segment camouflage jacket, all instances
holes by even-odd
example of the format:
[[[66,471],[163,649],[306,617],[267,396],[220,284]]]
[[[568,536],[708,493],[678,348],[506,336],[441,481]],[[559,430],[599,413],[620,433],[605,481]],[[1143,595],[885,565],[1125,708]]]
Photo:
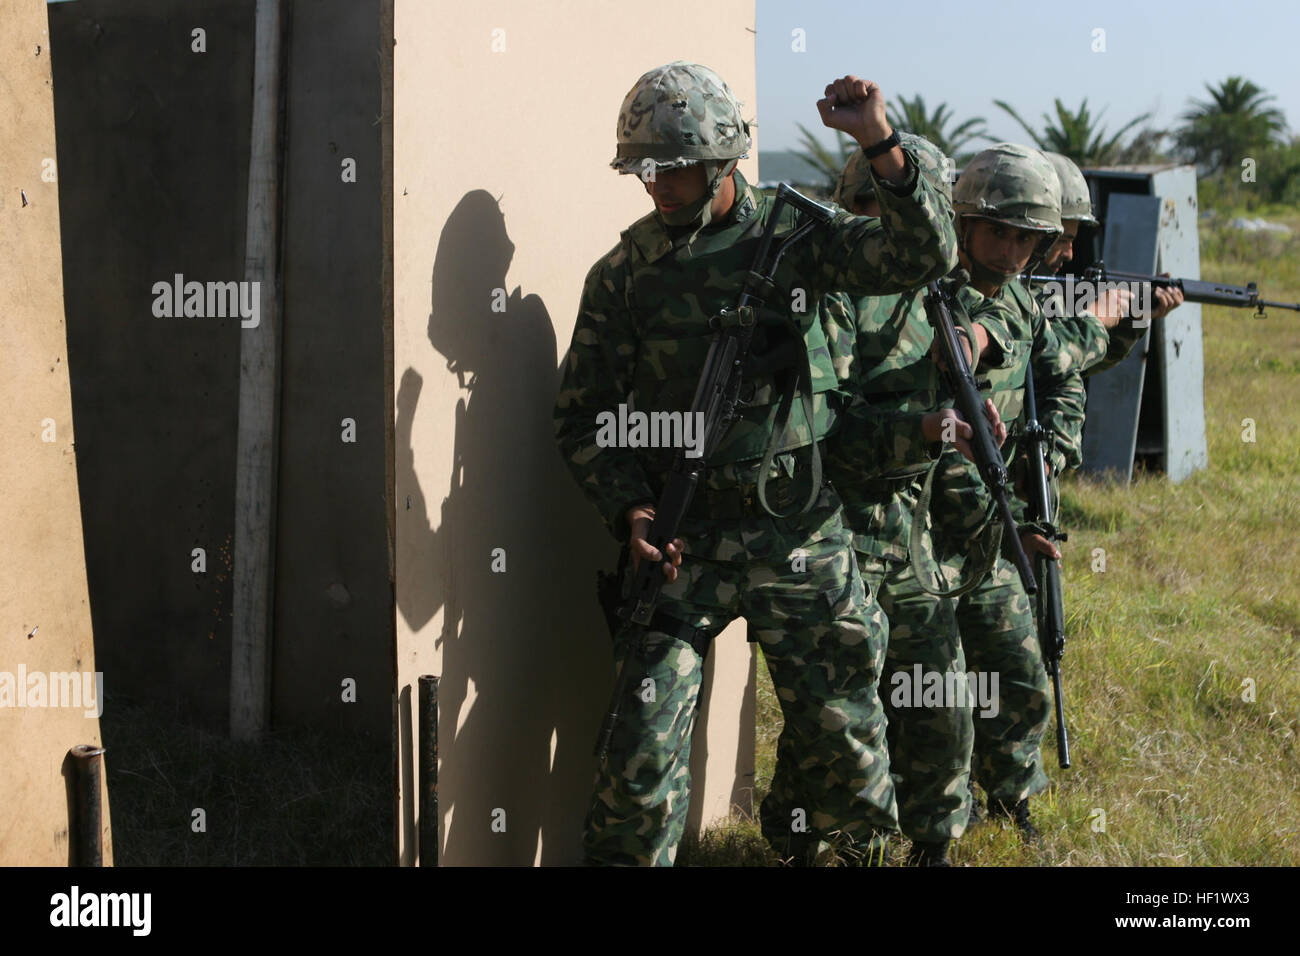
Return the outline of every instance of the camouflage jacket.
[[[597,417],[636,397],[632,386],[639,362],[672,362],[671,348],[648,355],[640,333],[651,317],[678,330],[682,338],[707,335],[710,316],[736,304],[749,261],[738,267],[731,255],[726,271],[709,269],[710,256],[723,257],[743,240],[751,241],[766,221],[774,201],[758,194],[736,173],[737,199],[728,215],[692,238],[668,230],[654,211],[636,222],[587,275],[553,418],[557,443],[567,466],[617,539],[626,540],[625,510],[634,505],[656,501],[666,468],[664,458],[641,449],[599,446]],[[857,217],[837,208],[835,219],[788,249],[775,273],[769,306],[786,311],[803,330],[828,322],[819,305],[826,293],[842,290],[859,295],[896,293],[947,273],[956,260],[956,241],[947,200],[916,173],[916,159],[909,154],[907,178],[901,186],[882,185],[880,219]],[[884,417],[858,408],[838,423],[849,443],[882,468],[895,467],[934,451],[921,437],[921,415]],[[756,480],[759,460],[708,469],[704,485],[722,489]],[[795,454],[783,454],[774,462],[769,477],[790,476],[799,467]],[[836,392],[822,392],[819,401],[836,401]]]
[[[849,346],[832,341],[832,351],[843,382],[870,406],[884,412],[927,412],[952,405],[952,399],[929,353],[934,336],[923,306],[924,289],[916,289],[900,295],[855,299],[842,295],[828,297],[825,311],[842,317],[837,324],[851,332],[840,340]],[[900,469],[885,475],[871,475],[871,469],[845,457],[837,440],[828,443],[827,473],[843,501],[847,519],[854,532],[855,550],[900,562],[907,559],[912,512],[920,491],[923,465]],[[980,323],[990,334],[990,340],[1007,341],[1014,319],[1005,304],[986,298],[971,288],[958,302],[973,323]]]
[[[1023,425],[1025,369],[1032,363],[1039,421],[1052,435],[1053,447],[1048,454],[1052,470],[1059,474],[1068,467],[1077,467],[1081,460],[1081,439],[1086,395],[1080,370],[1056,334],[1054,325],[1047,320],[1037,302],[1018,279],[1004,282],[994,297],[1007,306],[1009,314],[1015,317],[1010,341],[1000,342],[991,335],[1002,355],[989,363],[989,394],[1007,426],[1009,435],[1002,452],[1009,465],[1018,453],[1019,438]]]

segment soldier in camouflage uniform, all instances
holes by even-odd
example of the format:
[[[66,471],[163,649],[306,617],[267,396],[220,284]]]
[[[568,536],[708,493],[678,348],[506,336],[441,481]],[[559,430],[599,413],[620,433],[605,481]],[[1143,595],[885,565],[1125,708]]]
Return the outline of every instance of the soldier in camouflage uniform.
[[[973,734],[970,702],[964,695],[966,666],[959,637],[953,598],[933,593],[919,584],[909,550],[913,516],[921,491],[920,467],[901,469],[876,478],[864,478],[856,462],[843,459],[833,438],[827,460],[828,474],[843,500],[862,577],[888,617],[889,641],[880,697],[887,715],[890,758],[899,807],[900,830],[913,841],[908,864],[946,866],[948,843],[964,833],[969,809],[969,765]],[[876,408],[897,411],[929,411],[951,403],[930,353],[934,336],[923,309],[921,289],[902,294],[858,299],[840,295],[827,297],[826,310],[843,313],[846,347],[831,347],[837,362],[851,369],[840,377],[856,383],[866,401]],[[874,188],[865,156],[859,151],[848,161],[839,179],[835,201],[860,214],[875,212]],[[987,354],[989,324],[1006,340],[1011,319],[1005,308],[967,288],[965,298],[980,354]],[[951,161],[927,140],[902,133],[921,159],[921,173],[949,198]],[[910,687],[918,666],[924,674],[961,675],[953,684],[963,695],[917,707]],[[943,463],[956,467],[961,457],[945,452]]]
[[[998,357],[989,359],[989,392],[1011,434],[1002,451],[1008,464],[1016,461],[1026,367],[1032,363],[1040,421],[1056,438],[1047,455],[1054,474],[1078,462],[1085,397],[1080,372],[1018,277],[1033,259],[1043,255],[1061,232],[1059,182],[1049,162],[1036,151],[1011,144],[999,144],[975,156],[953,189],[960,255],[976,289],[1008,307],[1014,318],[1009,339],[1000,342],[990,329]],[[1029,818],[1028,798],[1047,787],[1039,745],[1049,717],[1049,693],[1029,598],[1012,563],[1000,556],[986,579],[958,602],[957,616],[967,663],[973,670],[998,674],[1001,699],[996,717],[976,716],[972,773],[988,794],[990,812],[1013,818],[1026,837],[1036,835]],[[944,473],[940,496],[955,506],[934,509],[938,547],[955,563],[971,545],[968,525],[942,526],[944,515],[959,515],[965,521],[989,501],[974,470],[963,468]],[[1059,558],[1057,548],[1041,534],[1022,535],[1023,547]],[[1018,519],[1024,515],[1023,501],[1012,503]]]
[[[748,129],[728,88],[715,73],[698,65],[676,62],[644,74],[624,101],[618,125],[617,171],[641,174],[657,209],[632,225],[588,273],[554,414],[557,443],[570,471],[633,559],[661,562],[667,582],[638,654],[621,639],[614,652],[632,671],[633,694],[623,702],[608,761],[598,769],[586,826],[585,857],[592,864],[665,865],[673,862],[688,806],[690,753],[704,656],[711,638],[742,614],[764,653],[785,718],[771,791],[761,808],[762,832],[783,857],[810,863],[834,843],[861,860],[880,856],[897,819],[877,689],[886,636],[884,617],[864,590],[834,489],[811,486],[818,441],[829,434],[842,406],[818,302],[831,290],[884,295],[947,273],[956,258],[948,203],[917,171],[915,155],[886,143],[873,164],[884,209],[880,221],[841,215],[788,250],[776,272],[762,322],[793,327],[811,367],[811,414],[795,401],[786,428],[774,435],[769,416],[782,391],[772,371],[748,378],[747,404],[712,458],[676,541],[660,555],[645,540],[672,452],[601,446],[596,418],[630,399],[638,410],[688,410],[712,333],[708,319],[734,303],[773,203],[753,190],[734,167],[749,147]],[[858,437],[862,460],[884,470],[934,455],[946,415],[880,417],[855,409],[838,424]],[[824,123],[871,147],[890,137],[879,87],[848,76],[829,85],[818,107]],[[760,479],[779,518],[756,504]],[[804,218],[787,207],[778,236]],[[810,488],[816,503],[798,512]]]
[[[1125,289],[1097,296],[1093,309],[1077,309],[1065,303],[1063,291],[1033,288],[1039,303],[1079,370],[1086,375],[1106,370],[1124,359],[1145,334],[1149,322],[1136,323],[1128,314],[1132,295]],[[1073,258],[1073,243],[1082,224],[1095,227],[1100,224],[1093,214],[1090,194],[1086,179],[1072,160],[1058,153],[1045,152],[1056,173],[1061,187],[1063,232],[1046,255],[1042,270],[1045,274],[1056,273]],[[1155,299],[1149,319],[1159,319],[1183,302],[1182,290],[1175,287],[1153,289]]]

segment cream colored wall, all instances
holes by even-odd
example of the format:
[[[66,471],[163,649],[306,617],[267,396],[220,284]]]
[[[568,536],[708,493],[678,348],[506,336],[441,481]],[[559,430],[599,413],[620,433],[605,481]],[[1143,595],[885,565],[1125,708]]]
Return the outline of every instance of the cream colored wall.
[[[63,305],[57,182],[43,179],[42,172],[53,167],[55,148],[52,88],[45,0],[0,0],[0,175],[0,409],[0,489],[0,664],[8,674],[95,673],[95,664],[82,541]],[[101,744],[98,718],[84,716],[84,707],[22,707],[0,706],[0,865],[67,865],[69,861],[68,750],[76,744]],[[102,790],[104,862],[111,863],[107,795]]]
[[[707,5],[676,0],[647,6],[591,0],[472,3],[395,0],[393,206],[396,423],[397,623],[401,798],[399,840],[402,862],[413,861],[416,818],[411,757],[415,683],[420,673],[440,674],[440,801],[443,864],[576,863],[594,766],[591,750],[612,680],[610,642],[594,601],[594,572],[614,562],[615,546],[565,470],[552,442],[550,414],[585,272],[618,241],[618,232],[651,208],[639,182],[611,171],[616,116],[624,95],[642,72],[673,59],[697,60],[715,68],[756,115],[752,0],[724,0]],[[708,725],[698,730],[694,817],[708,821],[726,812],[737,791],[752,784],[752,660],[739,622],[718,639]],[[504,548],[506,572],[491,571],[493,548]],[[740,170],[756,179],[757,146]],[[492,310],[494,288],[506,296],[505,312]]]

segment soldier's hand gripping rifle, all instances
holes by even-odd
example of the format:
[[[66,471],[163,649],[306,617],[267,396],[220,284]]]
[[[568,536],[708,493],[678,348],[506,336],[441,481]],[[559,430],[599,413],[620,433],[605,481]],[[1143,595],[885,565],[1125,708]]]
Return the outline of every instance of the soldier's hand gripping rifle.
[[[1052,682],[1055,700],[1058,764],[1063,770],[1070,767],[1069,744],[1064,712],[1061,665],[1065,642],[1062,585],[1059,566],[1051,556],[1038,552],[1035,560],[1042,589],[1037,602],[1037,630],[1045,669]],[[1054,515],[1045,454],[1050,434],[1038,421],[1031,367],[1026,373],[1025,402],[1027,422],[1024,433],[1029,475],[1029,516],[1032,523],[1023,526],[1025,530],[1038,533],[1051,542],[1065,541],[1068,537],[1054,525]]]
[[[684,449],[678,449],[655,509],[655,516],[646,541],[663,556],[667,546],[677,536],[682,520],[694,498],[699,478],[735,418],[743,368],[754,336],[756,310],[784,252],[818,225],[831,222],[834,211],[781,184],[767,219],[749,272],[746,277],[736,306],[710,319],[710,326],[716,329],[691,406],[691,416],[702,412],[704,442],[699,457],[687,457]],[[603,764],[630,683],[632,658],[638,654],[664,582],[663,562],[642,559],[637,568],[631,594],[617,610],[621,640],[627,649],[597,744],[596,755]],[[806,220],[776,242],[775,232],[783,210],[787,204],[806,214]]]
[[[1029,560],[1023,549],[1008,498],[1009,481],[1007,469],[984,410],[984,402],[969,363],[959,341],[953,317],[957,307],[951,290],[937,282],[927,284],[924,300],[926,315],[933,329],[942,364],[942,371],[956,409],[973,430],[970,443],[975,465],[994,502],[1004,530],[1003,537],[1027,594],[1036,594],[1037,586]]]
[[[1113,271],[1100,264],[1086,269],[1080,277],[1069,275],[1030,275],[1029,280],[1035,283],[1058,282],[1066,289],[1066,301],[1070,302],[1069,287],[1081,280],[1094,283],[1109,282],[1134,282],[1149,283],[1154,288],[1177,288],[1182,291],[1185,301],[1239,308],[1256,308],[1256,317],[1264,317],[1266,308],[1279,308],[1300,311],[1300,303],[1277,302],[1260,298],[1256,284],[1252,282],[1244,286],[1231,285],[1217,282]]]

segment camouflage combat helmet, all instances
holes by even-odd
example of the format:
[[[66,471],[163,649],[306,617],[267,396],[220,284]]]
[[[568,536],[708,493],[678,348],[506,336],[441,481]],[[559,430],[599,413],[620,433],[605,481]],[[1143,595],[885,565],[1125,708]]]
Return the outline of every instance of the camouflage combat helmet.
[[[957,217],[969,216],[994,220],[1028,230],[1058,235],[1062,232],[1060,183],[1050,162],[1039,151],[1015,144],[999,143],[977,154],[966,167],[953,189],[953,207]]]
[[[699,162],[723,162],[744,158],[750,146],[749,128],[741,116],[740,105],[722,78],[709,68],[684,61],[675,61],[644,74],[626,95],[618,117],[616,157],[610,165],[621,173],[641,173],[648,159],[659,169],[675,168]]]
[[[935,145],[922,137],[899,130],[900,143],[913,149],[918,159],[921,174],[951,202],[952,198],[951,173],[954,168],[952,161]],[[835,203],[851,210],[853,199],[868,200],[875,195],[875,185],[870,173],[870,162],[861,149],[856,149],[841,172],[833,198]]]
[[[1061,189],[1061,219],[1066,220],[1074,220],[1094,226],[1099,224],[1093,214],[1090,194],[1087,182],[1079,168],[1073,161],[1061,154],[1053,152],[1043,153],[1056,171]]]

